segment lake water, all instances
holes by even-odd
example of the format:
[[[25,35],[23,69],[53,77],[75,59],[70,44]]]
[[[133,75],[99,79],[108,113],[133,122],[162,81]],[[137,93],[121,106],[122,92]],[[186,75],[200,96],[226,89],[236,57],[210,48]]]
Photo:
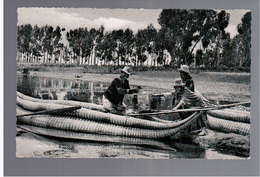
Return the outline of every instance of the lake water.
[[[221,153],[212,149],[202,147],[198,144],[190,143],[181,144],[183,143],[161,142],[150,140],[127,139],[116,137],[105,137],[99,136],[82,141],[78,140],[59,138],[51,136],[45,136],[24,131],[23,129],[17,128],[16,144],[17,146],[16,157],[28,157],[65,158],[126,158],[165,159],[174,159],[178,158],[199,159],[244,159],[244,158]],[[17,90],[22,93],[30,96],[42,99],[75,100],[80,101],[91,102],[101,104],[101,100],[104,91],[109,85],[109,83],[82,81],[80,78],[73,80],[60,79],[40,77],[31,77],[28,75],[18,76],[17,83]],[[155,109],[168,109],[171,105],[170,103],[171,95],[163,100],[157,99],[151,106]],[[146,87],[142,89],[144,94],[148,93],[159,94],[157,93],[167,92],[167,90],[160,90],[153,88]],[[133,97],[128,96],[125,100],[126,103],[132,102],[128,105],[134,107],[133,101]],[[65,132],[64,130],[63,134],[71,134],[71,132]],[[139,146],[136,142],[141,142]]]

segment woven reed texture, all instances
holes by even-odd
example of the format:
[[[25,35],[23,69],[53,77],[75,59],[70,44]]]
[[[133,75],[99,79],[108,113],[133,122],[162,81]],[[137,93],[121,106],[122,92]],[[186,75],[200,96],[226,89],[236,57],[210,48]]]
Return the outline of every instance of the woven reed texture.
[[[97,111],[84,108],[81,108],[81,109],[73,111],[63,113],[60,115],[63,115],[80,118],[96,121],[103,122],[115,125],[118,125],[130,127],[144,128],[151,129],[169,129],[176,128],[184,124],[190,120],[197,113],[195,113],[191,116],[188,118],[181,121],[169,123],[160,122],[145,120],[133,117],[125,116],[124,116]],[[67,106],[56,104],[44,103],[38,102],[34,102],[22,99],[18,97],[17,98],[17,105],[25,109],[32,111],[37,111],[47,109],[54,109],[63,108]]]
[[[250,121],[251,117],[250,112],[243,111],[239,111],[227,109],[223,109],[225,110],[211,110],[207,111],[208,114],[214,117],[222,118],[223,119],[235,121],[239,122],[250,123]]]
[[[177,127],[170,129],[157,130],[151,129],[145,129],[129,127],[98,122],[72,117],[57,116],[51,115],[22,116],[17,118],[18,121],[31,125],[40,127],[49,128],[59,129],[71,131],[91,133],[110,135],[119,136],[133,137],[140,138],[157,139],[169,137],[177,133],[186,129],[193,121],[197,119],[197,117],[201,115],[201,113],[196,113],[195,115],[190,117],[186,119],[185,123],[184,123]]]
[[[206,121],[208,128],[218,131],[223,132],[229,133],[233,133],[245,135],[250,135],[251,131],[250,126],[250,124],[238,122],[222,119],[216,118],[209,115],[207,115],[207,121]]]
[[[28,96],[25,95],[17,91],[17,96],[22,99],[35,102],[46,103],[52,103],[65,105],[72,106],[82,106],[80,107],[94,110],[98,110],[103,112],[107,112],[103,107],[102,105],[98,105],[93,103],[82,102],[69,100],[46,100],[35,98]]]
[[[159,148],[160,149],[170,150],[175,151],[175,149],[166,144],[162,142],[151,139],[143,139],[130,137],[114,136],[95,134],[94,134],[79,132],[69,131],[57,129],[51,129],[38,127],[27,125],[19,125],[18,127],[25,130],[33,133],[47,136],[63,138],[72,139],[84,140],[100,142],[108,142],[125,144],[138,145],[147,145]]]

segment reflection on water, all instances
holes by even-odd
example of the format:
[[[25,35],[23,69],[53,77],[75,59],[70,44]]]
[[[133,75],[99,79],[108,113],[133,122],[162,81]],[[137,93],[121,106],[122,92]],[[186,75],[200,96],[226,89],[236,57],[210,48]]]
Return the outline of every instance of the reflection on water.
[[[18,76],[17,83],[17,91],[29,96],[42,99],[67,100],[72,100],[76,101],[89,102],[98,104],[102,104],[102,97],[105,90],[106,90],[110,83],[101,82],[85,81],[78,79],[73,80],[41,77],[31,76],[27,74],[25,75]],[[165,100],[162,100],[159,93],[165,92],[166,90],[144,87],[141,94],[137,95],[126,95],[124,99],[125,104],[130,108],[134,109],[138,109],[143,111],[151,109],[156,110],[163,110],[172,108],[172,94],[167,94],[162,98]],[[152,92],[155,95],[151,95]],[[139,107],[136,107],[137,103]]]
[[[37,135],[37,138],[30,133],[23,133],[16,136],[17,148],[17,157],[60,157],[83,158],[141,158],[160,159],[167,158],[165,159],[178,158],[205,158],[209,157],[217,159],[221,154],[212,151],[206,150],[198,145],[194,144],[188,144],[168,142],[167,141],[155,143],[158,145],[168,146],[177,149],[177,152],[170,150],[166,150],[161,148],[142,145],[134,145],[128,142],[130,141],[120,142],[110,141],[109,143],[86,140],[87,141],[71,140],[60,138],[46,137]],[[50,78],[31,76],[24,74],[17,77],[17,91],[18,91],[26,95],[42,99],[71,100],[90,102],[98,104],[101,104],[102,96],[104,91],[109,85],[109,83],[84,81],[79,79],[75,80],[71,80]],[[167,95],[169,97],[164,100],[157,99],[153,102],[149,102],[150,107],[161,109],[168,109],[171,105],[171,95]],[[165,90],[158,90],[151,88],[144,88],[142,97],[139,98],[146,102],[150,95],[145,94],[145,92],[150,93],[158,93],[165,92]],[[131,103],[134,97],[126,97],[126,102]],[[140,105],[145,109],[144,105],[138,99]],[[229,157],[227,155],[222,155],[221,158]],[[234,158],[233,156],[229,158]]]
[[[86,102],[90,102],[98,104],[101,104],[102,97],[103,93],[108,86],[108,83],[97,82],[83,81],[78,79],[76,80],[57,79],[53,78],[38,77],[26,75],[21,75],[23,76],[18,76],[17,83],[17,91],[18,91],[26,95],[31,96],[42,99],[68,100],[82,101]]]
[[[24,75],[18,76],[17,81],[17,91],[18,91],[25,94],[25,95],[34,96],[35,89],[38,87],[38,78],[36,77],[31,77],[31,76],[27,74],[22,74]]]

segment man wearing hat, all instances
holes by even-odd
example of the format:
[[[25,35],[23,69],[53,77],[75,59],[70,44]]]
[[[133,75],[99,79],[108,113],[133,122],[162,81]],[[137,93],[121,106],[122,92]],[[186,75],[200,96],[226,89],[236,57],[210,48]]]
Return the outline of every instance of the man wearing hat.
[[[174,107],[173,110],[176,110],[180,108],[183,109],[185,109],[193,107],[203,107],[205,106],[203,100],[193,92],[189,89],[187,88],[185,82],[184,84],[181,78],[177,78],[174,82],[174,85],[173,85],[177,96],[176,102]],[[204,127],[206,126],[203,119],[206,119],[205,115],[203,113],[194,123],[189,126],[186,133],[192,134],[205,135],[206,131],[205,133]],[[183,120],[195,112],[183,112],[179,114],[181,118]]]
[[[107,90],[105,92],[103,96],[103,104],[104,108],[108,110],[109,112],[119,114],[125,114],[126,106],[127,105],[123,104],[124,95],[128,93],[138,93],[138,92],[140,88],[139,86],[137,89],[130,89],[128,78],[130,75],[130,68],[127,66],[125,66],[122,70],[121,68],[120,78],[115,78],[109,86]]]
[[[183,83],[185,83],[185,84],[190,90],[194,92],[195,89],[194,82],[191,76],[190,75],[189,69],[188,65],[181,65],[181,68],[179,69],[180,75],[181,78]]]

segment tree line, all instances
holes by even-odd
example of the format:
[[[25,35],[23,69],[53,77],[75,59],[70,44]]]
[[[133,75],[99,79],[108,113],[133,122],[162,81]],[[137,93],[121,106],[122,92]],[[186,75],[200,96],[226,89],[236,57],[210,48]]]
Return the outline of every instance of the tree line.
[[[58,26],[54,29],[51,25],[46,25],[42,27],[33,26],[31,24],[19,25],[17,35],[17,46],[18,52],[23,54],[28,62],[58,63],[60,57],[65,63],[72,62],[83,65],[88,64],[96,65],[94,64],[108,65],[112,63],[113,65],[130,64],[141,66],[146,63],[152,66],[165,65],[180,66],[180,64],[185,64],[203,67],[217,67],[221,66],[230,67],[250,67],[251,63],[251,12],[248,12],[243,16],[242,21],[237,27],[238,34],[235,37],[231,38],[229,33],[225,31],[229,23],[230,15],[223,10],[219,12],[212,10],[203,10],[193,9],[189,10],[173,9],[163,9],[158,18],[158,22],[161,27],[158,31],[151,24],[144,29],[140,29],[135,34],[130,28],[110,31],[105,32],[104,25],[97,29],[93,28],[89,29],[87,27],[70,30],[66,32],[66,37],[67,45],[63,43],[61,32],[66,30]],[[171,62],[167,64],[165,54],[167,51],[171,57]],[[150,56],[150,63],[146,62]]]

